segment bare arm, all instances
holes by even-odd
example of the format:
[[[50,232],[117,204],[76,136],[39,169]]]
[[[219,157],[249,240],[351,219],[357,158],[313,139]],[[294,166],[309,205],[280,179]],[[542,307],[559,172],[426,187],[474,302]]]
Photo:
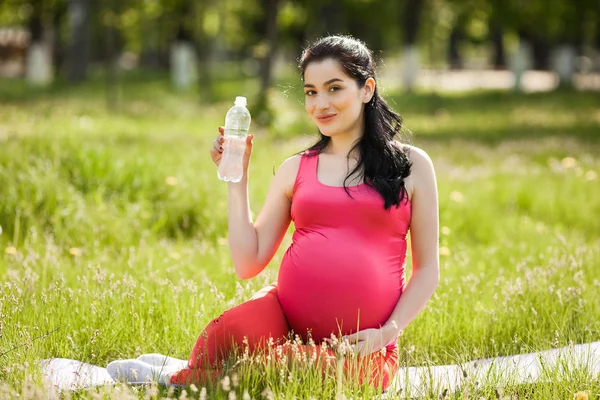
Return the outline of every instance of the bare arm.
[[[425,306],[434,292],[439,282],[439,224],[438,201],[436,178],[432,161],[424,151],[413,147],[411,151],[411,159],[413,163],[411,178],[413,182],[412,207],[412,214],[410,227],[412,260],[412,275],[402,295],[390,317],[382,329],[388,333],[391,338],[397,337],[400,332],[414,319]]]
[[[438,203],[436,179],[433,165],[428,155],[422,150],[412,147],[410,152],[412,164],[411,174],[407,181],[412,188],[412,213],[410,226],[412,254],[412,275],[405,289],[388,320],[380,329],[366,329],[344,337],[351,343],[353,351],[363,356],[379,350],[396,339],[401,331],[419,314],[431,297],[439,282],[439,261],[438,238],[439,232]]]
[[[249,135],[246,140],[246,147],[243,163],[243,179],[237,183],[228,183],[228,227],[230,251],[237,276],[241,279],[249,279],[260,273],[271,260],[281,243],[291,220],[290,212],[293,187],[299,166],[300,156],[293,156],[283,162],[274,177],[270,186],[265,203],[255,223],[253,222],[250,209],[248,193],[248,168],[253,145],[253,135]],[[223,128],[219,127],[220,132],[213,144],[211,155],[214,163],[218,166],[223,152]]]
[[[270,186],[265,203],[254,224],[249,207],[247,173],[240,183],[229,183],[228,189],[229,195],[229,242],[234,266],[239,279],[249,279],[260,273],[270,261],[279,247],[291,220],[290,214],[291,206],[291,192],[297,169],[298,159],[292,158],[285,161],[275,175]]]

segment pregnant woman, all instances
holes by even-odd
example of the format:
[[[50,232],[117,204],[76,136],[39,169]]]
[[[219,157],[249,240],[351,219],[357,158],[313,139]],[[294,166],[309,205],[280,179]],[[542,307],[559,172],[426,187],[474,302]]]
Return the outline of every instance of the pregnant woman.
[[[248,169],[253,144],[251,135],[247,137],[243,179],[238,183],[228,183],[229,207],[229,244],[236,273],[240,279],[249,279],[260,273],[274,256],[291,222],[295,225],[293,240],[282,261],[277,282],[263,289],[248,300],[211,321],[198,338],[185,366],[172,360],[155,355],[111,363],[108,368],[112,374],[132,380],[132,370],[137,371],[138,379],[159,374],[159,381],[166,384],[203,383],[219,377],[222,361],[245,343],[251,351],[283,343],[291,332],[305,341],[313,340],[320,355],[332,355],[334,350],[321,344],[333,336],[346,339],[362,364],[371,366],[359,378],[364,382],[385,390],[398,368],[397,336],[420,312],[432,295],[439,281],[438,232],[438,205],[435,175],[431,160],[423,150],[394,140],[401,128],[401,119],[380,96],[372,53],[361,41],[345,36],[331,36],[319,40],[304,51],[299,61],[305,96],[305,108],[319,130],[319,141],[307,150],[284,161],[274,176],[263,208],[255,221],[251,217],[248,195]],[[212,159],[218,166],[223,150],[223,131],[221,127],[211,150]],[[410,229],[412,276],[405,283],[406,236]]]

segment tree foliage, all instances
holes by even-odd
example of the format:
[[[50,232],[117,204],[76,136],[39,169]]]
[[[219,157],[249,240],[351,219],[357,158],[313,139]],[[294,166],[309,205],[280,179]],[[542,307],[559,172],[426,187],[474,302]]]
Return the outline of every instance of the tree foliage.
[[[320,36],[337,33],[351,34],[364,40],[376,51],[398,49],[411,41],[428,48],[431,54],[443,55],[448,42],[456,38],[477,45],[489,43],[495,33],[498,44],[498,34],[507,33],[520,34],[551,46],[564,43],[597,45],[600,40],[600,2],[595,0],[364,0],[279,0],[276,20],[278,51],[297,55],[304,45]],[[109,29],[115,30],[115,49],[117,53],[129,52],[138,56],[143,66],[167,67],[169,46],[173,41],[185,39],[195,44],[200,62],[208,65],[216,59],[264,59],[269,46],[266,16],[270,2],[262,0],[91,0],[93,4],[91,24],[92,36],[92,60],[99,61],[107,57],[106,36]],[[44,27],[53,30],[58,44],[64,47],[70,42],[73,31],[66,16],[69,6],[74,0],[0,0],[0,26],[21,26],[27,28],[37,9]],[[214,66],[204,66],[207,77]]]

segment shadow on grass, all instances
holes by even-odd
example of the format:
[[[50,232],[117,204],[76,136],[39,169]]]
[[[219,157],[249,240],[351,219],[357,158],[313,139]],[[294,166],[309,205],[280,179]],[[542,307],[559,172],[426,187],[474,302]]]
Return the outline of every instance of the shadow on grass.
[[[117,96],[120,105],[133,100],[159,101],[162,96],[173,96],[187,102],[204,103],[228,101],[243,92],[256,92],[258,88],[258,81],[241,77],[229,77],[222,79],[214,79],[210,84],[201,82],[195,84],[186,90],[178,90],[172,87],[169,74],[163,71],[141,69],[132,71],[120,71],[112,88],[113,92],[109,92],[108,80],[103,72],[92,73],[90,79],[80,84],[71,84],[61,77],[56,78],[52,84],[47,87],[37,87],[29,85],[24,79],[14,79],[0,78],[0,102],[4,102],[24,105],[36,102],[40,100],[67,98],[79,98],[83,100],[91,100],[108,103],[110,96]]]
[[[411,143],[416,144],[430,141],[431,142],[450,143],[456,141],[468,141],[492,147],[506,141],[511,141],[544,139],[553,137],[564,138],[572,138],[595,147],[600,140],[600,126],[592,125],[579,125],[566,128],[562,127],[558,128],[530,129],[525,126],[518,126],[505,129],[500,128],[494,129],[485,128],[477,129],[470,128],[461,130],[455,129],[450,132],[441,131],[433,132],[423,132],[410,138]],[[594,147],[590,147],[588,150],[593,153],[600,153],[600,148]]]
[[[577,108],[590,109],[600,107],[600,97],[597,92],[578,91],[567,89],[561,89],[549,92],[522,93],[511,91],[489,90],[483,90],[463,92],[427,92],[405,93],[392,93],[387,97],[394,108],[406,113],[417,112],[428,112],[433,113],[440,108],[444,108],[450,111],[496,111],[500,109],[509,109],[521,106],[528,106],[537,108],[552,109],[557,111]]]
[[[493,145],[505,140],[532,139],[554,136],[568,137],[592,143],[600,141],[600,96],[596,93],[561,89],[553,92],[535,93],[519,93],[508,91],[477,91],[456,93],[430,92],[403,93],[389,92],[386,97],[391,106],[405,118],[405,126],[416,131],[411,141],[433,140],[438,141],[467,140]],[[178,92],[170,87],[168,73],[154,71],[140,70],[119,74],[116,112],[138,118],[142,114],[155,115],[152,111],[163,110],[168,114],[181,114],[181,108],[194,104],[213,105],[230,101],[235,95],[246,94],[250,97],[258,91],[258,80],[240,77],[215,78],[211,85],[198,84],[187,92]],[[29,87],[23,80],[0,80],[0,101],[20,106],[35,106],[40,100],[60,102],[64,100],[75,100],[93,107],[103,107],[108,111],[109,101],[105,77],[97,73],[90,81],[80,85],[72,85],[60,80],[45,89]],[[277,105],[286,111],[293,110],[303,113],[302,91],[287,77],[280,80],[273,86],[285,103]],[[278,127],[272,127],[272,134],[281,138],[292,138],[309,129],[306,121],[283,132],[274,132]],[[202,113],[211,113],[210,109],[197,109],[198,117],[203,118]],[[149,107],[140,106],[141,101]]]
[[[390,104],[404,116],[409,125],[416,119],[420,119],[421,123],[411,141],[429,141],[448,142],[456,140],[468,140],[492,146],[507,140],[535,139],[549,137],[568,137],[592,143],[600,141],[600,96],[592,92],[579,92],[572,90],[559,90],[552,92],[526,94],[506,91],[481,91],[439,94],[429,93],[405,94],[395,94],[389,97]]]

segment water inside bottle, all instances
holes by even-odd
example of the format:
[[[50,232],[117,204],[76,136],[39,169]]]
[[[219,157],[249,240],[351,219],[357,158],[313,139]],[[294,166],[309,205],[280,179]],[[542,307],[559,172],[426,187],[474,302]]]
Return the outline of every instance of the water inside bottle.
[[[218,174],[219,179],[228,182],[239,182],[243,175],[243,169],[242,162],[246,146],[246,139],[226,135],[223,147],[224,147],[223,155],[219,165]]]
[[[247,136],[248,134],[248,129],[236,128],[228,128],[226,125],[224,132],[225,137],[229,136],[239,138],[243,138]]]

